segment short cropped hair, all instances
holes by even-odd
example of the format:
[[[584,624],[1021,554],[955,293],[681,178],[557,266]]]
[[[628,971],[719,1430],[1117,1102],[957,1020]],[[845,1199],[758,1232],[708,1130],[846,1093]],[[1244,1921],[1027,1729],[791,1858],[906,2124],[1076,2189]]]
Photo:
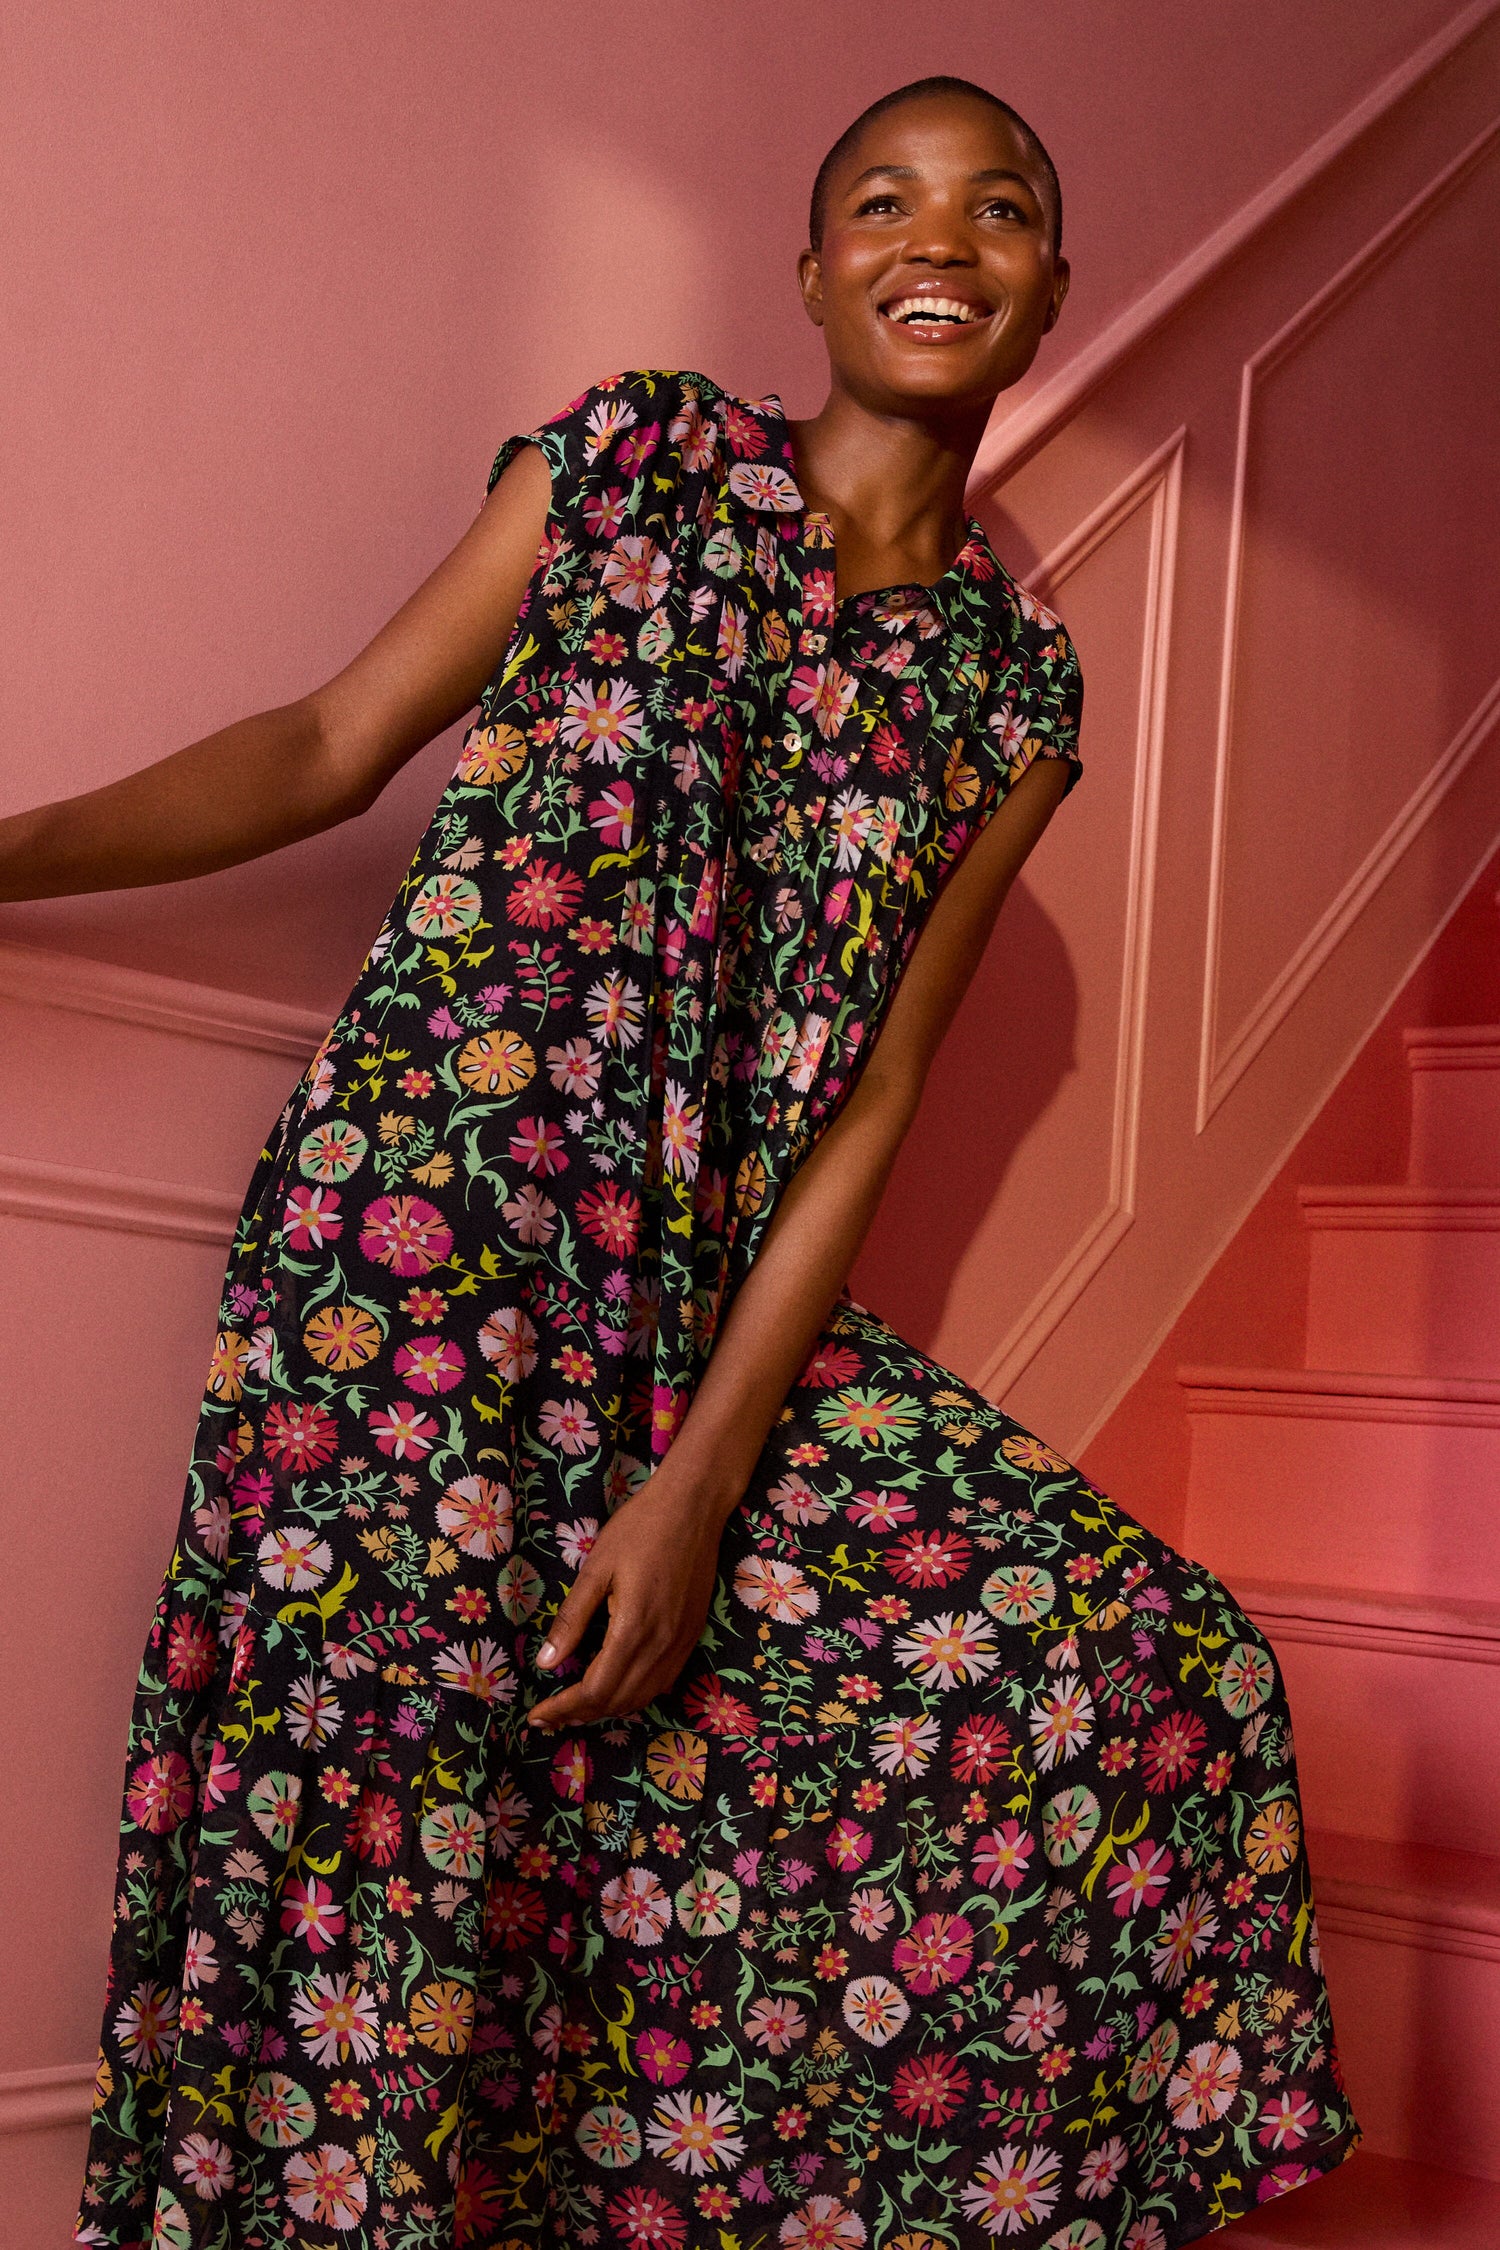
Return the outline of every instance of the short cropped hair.
[[[832,145],[819,167],[812,190],[809,217],[809,243],[814,250],[821,249],[832,174],[868,125],[885,113],[912,100],[936,94],[960,95],[981,101],[1008,118],[1022,134],[1041,165],[1052,202],[1052,244],[1054,256],[1060,255],[1062,239],[1062,194],[1056,167],[1036,130],[1011,105],[978,84],[954,75],[934,75],[909,83],[881,97],[861,112]]]

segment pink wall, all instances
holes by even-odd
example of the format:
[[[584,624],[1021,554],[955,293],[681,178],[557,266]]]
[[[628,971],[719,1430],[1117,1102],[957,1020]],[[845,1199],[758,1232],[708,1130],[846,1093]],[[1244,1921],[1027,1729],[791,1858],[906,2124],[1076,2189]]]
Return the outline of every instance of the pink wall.
[[[1184,1366],[1298,1368],[1305,1362],[1311,1239],[1296,1197],[1299,1186],[1397,1184],[1407,1177],[1411,1108],[1410,1075],[1402,1035],[1410,1027],[1500,1024],[1500,861],[1493,858],[1357,1054],[1348,1071],[1245,1219],[1138,1378],[1083,1452],[1081,1466],[1107,1490],[1126,1496],[1130,1510],[1171,1542],[1182,1539],[1192,1432],[1179,1370]]]
[[[781,386],[795,412],[817,403],[819,346],[794,301],[792,275],[815,160],[858,105],[893,84],[933,68],[976,75],[1015,99],[1050,139],[1066,182],[1075,289],[1048,359],[1055,368],[1452,12],[1448,1],[1264,0],[1253,17],[1166,0],[1143,12],[1061,0],[1039,17],[965,0],[920,9],[831,0],[813,10],[776,0],[738,9],[650,0],[636,9],[461,0],[442,8],[338,0],[311,10],[274,0],[226,16],[173,1],[52,0],[14,15],[6,34],[0,142],[0,384],[7,535],[0,561],[1,806],[107,780],[238,714],[298,694],[345,659],[457,537],[475,509],[497,440],[620,364],[700,365],[751,392]],[[180,888],[5,910],[11,935],[336,1010],[446,772],[441,747],[411,768],[357,828]]]
[[[946,67],[987,79],[1036,118],[1063,168],[1076,287],[1048,364],[1062,368],[1449,16],[1447,5],[1264,2],[1250,23],[1171,0],[1142,13],[1061,0],[1040,21],[973,0],[936,7],[590,7],[265,5],[232,17],[61,0],[9,29],[0,140],[0,460],[9,536],[0,552],[0,805],[85,788],[326,675],[373,629],[470,520],[496,442],[613,365],[692,363],[805,411],[817,401],[817,349],[790,292],[809,171],[853,107],[902,77]],[[1495,185],[1482,165],[1412,235],[1411,264],[1379,262],[1280,389],[1250,503],[1235,514],[1235,407],[1243,361],[1412,199],[1494,109],[1497,60],[1481,37],[1463,63],[1417,88],[983,502],[1015,567],[1042,565],[1086,657],[1089,778],[1026,875],[945,1056],[865,1268],[868,1294],[1068,1445],[1132,1378],[1342,1068],[1500,823],[1500,761],[1441,762],[1495,665],[1485,618],[1450,628],[1490,565],[1455,462],[1464,415],[1487,397],[1476,333],[1443,328],[1442,293]],[[228,1226],[260,1137],[351,978],[447,769],[436,744],[361,822],[241,870],[178,887],[0,909],[0,1032],[13,1056],[0,1143],[8,1547],[7,1919],[17,1946],[0,2051],[0,2154],[17,2158],[0,2219],[31,2250],[63,2242],[100,1998],[124,1714],[150,1599],[171,1538]],[[1320,668],[1325,646],[1305,625],[1286,679],[1251,683],[1227,771],[1219,917],[1206,955],[1227,540],[1236,519],[1250,526],[1243,640],[1251,670],[1280,661],[1260,574],[1287,553],[1299,619],[1335,611],[1340,665],[1308,743],[1273,692]],[[1390,868],[1200,1132],[1195,1111],[1206,977],[1220,993],[1214,1069],[1379,839],[1380,822],[1441,768],[1431,819],[1410,821]],[[1390,288],[1419,309],[1409,388],[1383,382]],[[1341,495],[1375,448],[1388,520],[1346,520]],[[1398,725],[1382,685],[1392,650],[1408,665]]]
[[[1486,466],[1500,456],[1500,297],[1455,280],[1488,269],[1500,227],[1500,21],[1491,10],[1469,40],[1350,139],[1130,352],[1110,357],[1093,386],[1019,463],[993,449],[997,481],[981,501],[1005,552],[1065,615],[1084,662],[1084,783],[1041,843],[963,1007],[855,1278],[856,1292],[1064,1451],[1077,1450],[1124,1393],[1301,1134],[1500,835],[1500,534]]]

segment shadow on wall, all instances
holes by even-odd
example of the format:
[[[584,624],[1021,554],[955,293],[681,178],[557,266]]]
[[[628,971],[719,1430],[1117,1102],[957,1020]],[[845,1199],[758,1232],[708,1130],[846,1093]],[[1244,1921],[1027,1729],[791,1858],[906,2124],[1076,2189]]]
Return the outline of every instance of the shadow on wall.
[[[1064,1451],[1075,1451],[1214,1237],[1260,1193],[1267,1156],[1301,1130],[1493,832],[1486,777],[1496,709],[1495,637],[1483,590],[1495,577],[1495,515],[1477,503],[1473,464],[1494,449],[1500,382],[1500,324],[1446,287],[1500,213],[1500,144],[1466,85],[1358,150],[1107,380],[1085,409],[981,506],[1001,559],[1024,580],[1047,558],[1048,591],[1078,646],[1085,678],[1084,783],[1026,870],[1030,906],[1008,905],[854,1276],[855,1293]],[[1182,502],[1153,548],[1147,471],[1172,445],[1181,430]],[[1070,1058],[1061,1065],[1046,1008],[1054,954],[1077,969]],[[1124,1250],[1133,1212],[1139,1229],[1126,1254],[1088,1263],[1102,1224]],[[1393,362],[1387,342],[1393,321],[1407,321],[1414,348]],[[1151,715],[1153,649],[1164,672],[1161,731]],[[1477,800],[1468,826],[1458,787]]]
[[[932,1066],[922,1104],[904,1144],[852,1283],[855,1297],[894,1308],[901,1332],[920,1344],[935,1335],[942,1323],[952,1277],[1001,1191],[1011,1161],[1076,1066],[1079,983],[1062,932],[1023,881],[1016,884],[957,1016]]]

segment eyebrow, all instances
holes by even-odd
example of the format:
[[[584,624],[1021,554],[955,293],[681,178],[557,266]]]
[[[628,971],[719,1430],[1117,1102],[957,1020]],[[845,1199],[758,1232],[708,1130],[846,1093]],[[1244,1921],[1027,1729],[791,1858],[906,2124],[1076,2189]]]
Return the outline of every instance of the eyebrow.
[[[995,167],[980,170],[969,175],[969,184],[975,184],[1005,180],[1021,185],[1040,201],[1040,195],[1035,183],[1024,174],[1012,168]],[[918,169],[911,166],[895,164],[876,164],[867,168],[852,181],[845,193],[852,193],[867,181],[877,176],[882,177],[912,180],[920,177]]]

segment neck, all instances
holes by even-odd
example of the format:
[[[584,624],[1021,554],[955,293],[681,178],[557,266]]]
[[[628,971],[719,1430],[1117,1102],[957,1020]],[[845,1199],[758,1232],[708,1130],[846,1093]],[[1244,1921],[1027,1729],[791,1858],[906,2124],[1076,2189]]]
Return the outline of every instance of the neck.
[[[872,545],[898,550],[933,549],[950,562],[966,536],[965,485],[988,418],[988,404],[951,410],[939,417],[874,410],[835,384],[818,415],[789,425],[797,482],[808,505],[828,513],[836,525],[855,526]]]

